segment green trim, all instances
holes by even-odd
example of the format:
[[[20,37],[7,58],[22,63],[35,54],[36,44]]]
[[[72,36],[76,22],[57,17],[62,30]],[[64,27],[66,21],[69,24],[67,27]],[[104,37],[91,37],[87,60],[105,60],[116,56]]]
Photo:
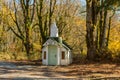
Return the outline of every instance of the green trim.
[[[61,37],[50,37],[46,40],[51,39],[57,41],[59,44],[60,42],[60,45],[64,46],[66,48],[71,50],[72,49],[64,40],[63,41]]]

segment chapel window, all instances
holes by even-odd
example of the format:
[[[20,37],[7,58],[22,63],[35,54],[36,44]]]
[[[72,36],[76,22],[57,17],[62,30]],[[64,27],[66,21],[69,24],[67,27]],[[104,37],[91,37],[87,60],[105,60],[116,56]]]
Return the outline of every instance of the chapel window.
[[[65,51],[62,51],[62,59],[65,59]]]
[[[46,59],[46,51],[44,51],[44,59]]]

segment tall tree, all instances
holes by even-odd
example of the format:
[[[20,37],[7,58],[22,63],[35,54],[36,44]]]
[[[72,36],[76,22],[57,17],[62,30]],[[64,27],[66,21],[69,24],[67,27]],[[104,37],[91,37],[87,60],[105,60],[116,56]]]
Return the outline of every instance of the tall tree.
[[[17,1],[16,3],[16,0],[14,0],[14,4],[15,16],[13,16],[15,17],[11,16],[16,26],[14,27],[16,28],[10,27],[10,28],[15,35],[20,39],[21,39],[22,42],[25,48],[28,58],[29,58],[30,54],[31,46],[32,46],[30,40],[30,29],[31,29],[34,17],[34,13],[35,9],[34,10],[35,6],[35,0],[19,0],[19,5]],[[23,18],[20,20],[20,16]],[[20,12],[22,14],[20,15],[19,15]],[[32,2],[34,3],[31,3]]]
[[[86,13],[87,11],[86,18],[86,32],[87,30],[86,37],[87,51],[87,58],[89,59],[93,59],[96,52],[95,44],[94,37],[94,31],[97,21],[97,13],[98,15],[96,7],[97,9],[98,5],[97,7],[98,1],[96,0],[86,0],[87,5],[86,6]]]
[[[49,0],[47,4],[47,1],[42,0],[38,0],[37,2],[36,0],[36,4],[37,18],[38,22],[39,30],[41,37],[41,47],[46,40],[47,36],[49,36],[50,32],[50,27],[51,23],[55,8],[56,4],[56,0]],[[50,6],[47,6],[48,5]]]
[[[86,20],[86,29],[87,33],[86,35],[87,51],[87,58],[90,59],[94,59],[97,52],[99,53],[97,54],[101,54],[102,50],[103,50],[107,49],[106,44],[106,43],[107,39],[106,41],[107,35],[106,37],[107,31],[106,33],[107,29],[107,22],[108,14],[108,10],[111,10],[111,7],[115,7],[113,6],[119,2],[119,0],[114,0],[116,1],[110,0],[86,0],[87,5],[86,6],[86,13],[87,11]],[[94,35],[94,33],[95,31],[96,33],[96,35]],[[109,38],[109,34],[108,32],[108,36]],[[110,17],[109,19],[111,19]],[[96,31],[95,30],[96,27]]]

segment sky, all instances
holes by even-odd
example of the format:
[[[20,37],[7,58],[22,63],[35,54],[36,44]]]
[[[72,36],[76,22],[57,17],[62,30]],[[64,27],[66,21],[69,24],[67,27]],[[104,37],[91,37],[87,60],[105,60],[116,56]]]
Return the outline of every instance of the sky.
[[[86,4],[86,0],[78,0],[80,1],[82,6],[85,6]],[[13,0],[6,0],[6,2],[11,2]],[[20,0],[15,0],[18,1]]]
[[[87,5],[86,4],[86,0],[80,0],[83,6]]]

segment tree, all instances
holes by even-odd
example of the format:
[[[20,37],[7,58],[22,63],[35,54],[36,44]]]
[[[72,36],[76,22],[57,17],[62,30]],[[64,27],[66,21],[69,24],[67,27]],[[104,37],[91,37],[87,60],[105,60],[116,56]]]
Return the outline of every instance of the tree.
[[[95,58],[96,54],[100,54],[100,55],[104,53],[101,53],[103,49],[103,52],[106,48],[107,50],[106,42],[107,41],[107,46],[108,44],[108,42],[107,40],[109,40],[107,37],[108,36],[109,38],[109,30],[108,31],[108,35],[106,36],[107,32],[106,33],[107,29],[107,22],[108,14],[108,10],[114,10],[110,8],[112,7],[113,8],[115,4],[116,4],[120,1],[118,0],[115,1],[111,0],[86,0],[87,5],[86,6],[86,13],[87,11],[86,20],[86,29],[87,33],[86,36],[87,52],[87,58],[91,60]],[[111,17],[108,19],[110,20],[109,23],[109,28],[110,30],[110,22]],[[94,32],[96,32],[96,35],[94,35]],[[106,40],[106,38],[108,39]]]
[[[40,38],[41,42],[40,40],[41,46],[43,45],[50,33],[50,27],[53,15],[56,3],[56,0],[49,0],[48,2],[43,0],[40,0],[36,1],[36,7],[37,17],[38,23],[37,21],[36,25],[39,26],[39,30],[41,38],[41,40]],[[50,6],[47,6],[48,5]]]
[[[35,5],[35,0],[33,0],[32,6],[31,4],[31,0],[19,0],[20,4],[21,5],[17,5],[19,4],[15,2],[17,1],[14,0],[14,7],[15,13],[13,14],[15,14],[14,18],[11,14],[11,16],[16,26],[14,27],[16,28],[10,27],[10,28],[13,33],[21,40],[25,48],[28,58],[30,57],[30,52],[32,44],[30,41],[30,29],[31,29],[34,17]],[[20,16],[23,18],[21,20],[19,17]],[[19,15],[17,14],[21,13],[21,15]],[[19,6],[19,8],[17,7]]]
[[[0,7],[2,7],[0,10],[0,18],[1,16],[0,21],[0,40],[1,52],[9,52],[10,43],[11,45],[13,42],[13,37],[14,39],[12,32],[11,34],[7,26],[9,25],[13,26],[14,24],[11,18],[10,19],[10,15],[11,9],[9,8],[9,4],[8,4],[4,1],[0,1],[1,3]]]
[[[98,5],[97,7],[98,1],[94,0],[86,0],[87,5],[86,6],[86,13],[87,11],[86,16],[86,32],[87,30],[86,37],[87,51],[87,58],[89,59],[93,59],[96,52],[96,47],[95,49],[96,45],[95,47],[94,35],[94,31],[97,21],[97,15],[98,13],[96,7],[97,9]]]

